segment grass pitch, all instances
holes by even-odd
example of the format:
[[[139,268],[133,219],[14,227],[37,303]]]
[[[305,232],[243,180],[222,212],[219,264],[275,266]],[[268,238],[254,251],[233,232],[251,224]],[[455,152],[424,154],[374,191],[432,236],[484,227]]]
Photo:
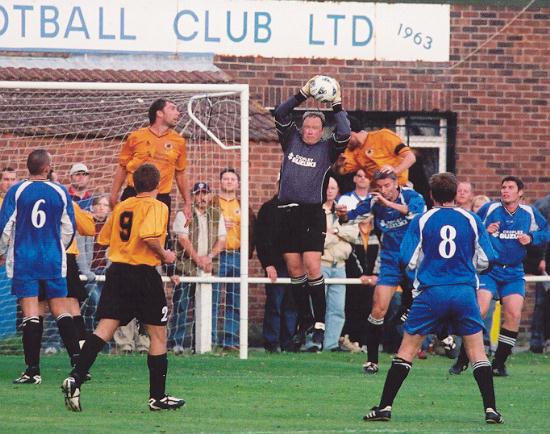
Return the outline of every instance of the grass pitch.
[[[452,361],[436,355],[424,361],[417,360],[394,405],[391,422],[362,422],[361,418],[370,407],[377,404],[392,356],[381,354],[381,372],[375,376],[366,376],[360,371],[364,356],[346,353],[300,354],[266,354],[252,351],[248,360],[240,360],[234,355],[220,355],[169,357],[168,392],[187,401],[186,408],[172,412],[150,412],[147,407],[148,391],[148,376],[145,356],[114,356],[100,355],[92,370],[93,380],[82,388],[83,413],[72,413],[65,409],[60,385],[68,372],[68,360],[65,354],[42,358],[42,385],[14,385],[10,382],[19,375],[23,364],[23,356],[0,356],[0,433],[239,433],[348,433],[371,432],[400,433],[462,433],[485,432],[516,433],[546,433],[550,431],[547,420],[550,409],[550,357],[542,355],[517,354],[507,363],[511,377],[495,379],[498,406],[505,419],[505,425],[493,426],[484,424],[481,400],[471,370],[453,378],[446,373]]]

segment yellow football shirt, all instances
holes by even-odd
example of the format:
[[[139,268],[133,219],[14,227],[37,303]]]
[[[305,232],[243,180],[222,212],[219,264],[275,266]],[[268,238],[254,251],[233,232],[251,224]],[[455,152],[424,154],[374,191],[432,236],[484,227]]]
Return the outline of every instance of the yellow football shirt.
[[[168,206],[152,197],[132,197],[119,203],[107,220],[98,237],[98,243],[102,245],[109,245],[108,258],[113,262],[124,263],[134,265],[145,265],[156,266],[161,264],[161,259],[148,247],[144,239],[157,238],[163,247],[166,237],[166,228],[168,220]]]

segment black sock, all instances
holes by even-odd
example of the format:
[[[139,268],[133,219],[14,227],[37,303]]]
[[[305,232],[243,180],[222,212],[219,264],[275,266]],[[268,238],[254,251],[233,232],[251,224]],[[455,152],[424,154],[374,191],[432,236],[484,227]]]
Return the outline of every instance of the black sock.
[[[83,317],[80,315],[76,316],[73,316],[73,320],[75,327],[77,339],[79,341],[85,341],[87,336],[86,335],[85,323]]]
[[[295,301],[298,318],[298,324],[301,329],[309,326],[311,321],[311,308],[307,284],[307,279],[306,274],[302,276],[291,278],[291,285],[293,297]]]
[[[456,364],[460,366],[467,366],[469,362],[468,356],[467,356],[464,344],[462,342],[462,344],[460,348],[459,355],[458,355]]]
[[[167,353],[160,355],[148,355],[147,364],[149,369],[150,387],[150,398],[159,399],[163,398],[165,395],[165,389],[167,370],[168,366]]]
[[[79,387],[85,379],[86,375],[95,361],[98,353],[100,352],[106,343],[104,340],[95,334],[92,334],[85,342],[77,361],[71,374],[75,379]]]
[[[27,366],[26,373],[30,375],[38,375],[40,372],[39,363],[40,365],[40,352],[43,328],[43,324],[42,317],[33,316],[29,317],[23,318],[22,323],[23,334],[22,338],[25,360]]]
[[[313,309],[314,321],[315,322],[325,323],[326,304],[325,289],[325,284],[324,277],[322,274],[319,278],[313,279],[307,281],[309,293],[311,297]]]
[[[398,357],[394,357],[392,364],[388,372],[384,386],[379,408],[382,409],[388,406],[392,406],[394,400],[401,386],[412,367],[412,363]]]
[[[491,408],[496,410],[496,406],[492,372],[490,363],[486,360],[478,361],[472,364],[474,377],[478,385],[483,401],[484,409]]]
[[[67,313],[59,315],[56,319],[57,324],[61,338],[71,359],[71,365],[75,366],[74,365],[76,356],[80,353],[80,349],[77,338],[76,331],[73,319],[71,315]]]
[[[367,349],[367,355],[368,361],[378,364],[378,355],[379,347],[384,320],[384,319],[378,320],[369,315],[366,328],[365,338]]]
[[[498,340],[498,344],[494,360],[495,365],[501,367],[505,364],[506,360],[511,353],[512,349],[515,345],[516,339],[518,335],[518,332],[514,332],[503,328],[501,328]]]

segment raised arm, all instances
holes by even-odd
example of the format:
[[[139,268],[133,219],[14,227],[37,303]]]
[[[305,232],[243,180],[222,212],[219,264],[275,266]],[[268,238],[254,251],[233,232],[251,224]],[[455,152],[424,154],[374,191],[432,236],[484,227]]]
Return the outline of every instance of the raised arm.
[[[351,132],[350,123],[346,112],[342,109],[341,92],[339,84],[338,83],[336,95],[332,103],[332,108],[334,113],[335,127],[333,134],[333,139],[334,143],[331,152],[331,162],[333,163],[337,161],[338,157],[345,149],[351,137]]]

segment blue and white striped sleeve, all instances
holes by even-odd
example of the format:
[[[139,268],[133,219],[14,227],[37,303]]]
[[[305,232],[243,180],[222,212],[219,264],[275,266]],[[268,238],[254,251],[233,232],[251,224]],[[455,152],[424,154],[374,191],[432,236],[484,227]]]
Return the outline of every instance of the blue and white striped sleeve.
[[[421,216],[417,215],[410,223],[401,244],[400,253],[400,262],[403,267],[407,267],[412,270],[416,269],[420,262],[422,247],[421,245],[422,241],[420,225],[420,220]]]
[[[7,193],[2,204],[2,207],[0,211],[0,253],[1,255],[5,254],[8,248],[12,234],[15,221],[15,212],[16,208],[15,193],[15,189],[11,188]]]
[[[475,225],[474,229],[477,236],[475,250],[474,266],[475,266],[478,272],[485,270],[490,267],[490,265],[496,261],[497,255],[491,243],[489,234],[480,218],[476,215],[472,214],[475,220]]]

